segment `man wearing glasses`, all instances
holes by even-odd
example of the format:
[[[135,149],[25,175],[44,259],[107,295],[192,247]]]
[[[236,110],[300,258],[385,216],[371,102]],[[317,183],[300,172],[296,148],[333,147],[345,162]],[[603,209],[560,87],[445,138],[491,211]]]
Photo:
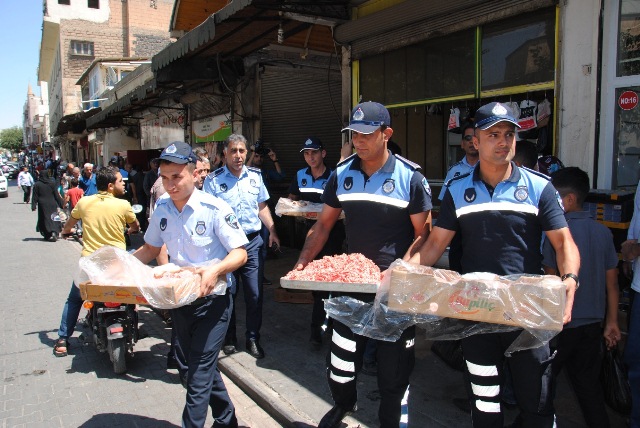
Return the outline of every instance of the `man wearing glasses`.
[[[439,201],[443,199],[447,186],[451,179],[472,171],[479,159],[479,155],[472,142],[474,125],[471,120],[466,120],[461,126],[462,134],[461,149],[465,152],[465,156],[458,162],[451,166],[447,173],[440,193],[438,197]]]

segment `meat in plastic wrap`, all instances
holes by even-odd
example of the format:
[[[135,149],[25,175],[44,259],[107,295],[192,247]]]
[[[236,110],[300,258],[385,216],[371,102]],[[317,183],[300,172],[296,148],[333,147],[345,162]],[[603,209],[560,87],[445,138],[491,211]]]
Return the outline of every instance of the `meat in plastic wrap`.
[[[171,263],[153,268],[144,264],[131,254],[124,250],[111,246],[105,246],[86,257],[82,257],[79,262],[80,268],[93,286],[113,286],[136,287],[144,297],[149,305],[162,309],[171,309],[186,305],[197,299],[200,294],[200,275],[195,272],[197,268],[219,263],[219,260],[215,259],[202,264],[191,266],[178,266]],[[220,295],[225,294],[227,285],[226,278],[220,278],[211,294]]]
[[[338,297],[325,301],[325,309],[330,316],[350,327],[356,333],[379,340],[396,341],[404,330],[413,325],[419,325],[424,329],[428,340],[456,340],[473,334],[504,332],[524,328],[523,332],[509,348],[507,353],[539,346],[554,337],[562,328],[562,318],[565,302],[565,288],[559,277],[550,276],[514,275],[501,277],[490,273],[474,273],[462,275],[452,271],[411,264],[397,259],[385,273],[372,306],[349,297]]]
[[[288,198],[281,197],[278,201],[275,207],[275,212],[277,216],[281,217],[282,215],[302,217],[309,219],[316,219],[318,215],[322,210],[324,204],[305,201],[294,201]],[[344,219],[344,212],[341,212],[339,219]]]

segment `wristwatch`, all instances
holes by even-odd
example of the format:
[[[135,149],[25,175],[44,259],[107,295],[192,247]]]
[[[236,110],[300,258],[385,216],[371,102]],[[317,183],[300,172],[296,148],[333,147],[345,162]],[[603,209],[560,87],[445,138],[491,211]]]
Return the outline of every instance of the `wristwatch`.
[[[567,273],[561,276],[561,278],[562,282],[568,278],[570,278],[574,280],[576,284],[576,291],[579,287],[579,280],[578,276],[572,273]]]

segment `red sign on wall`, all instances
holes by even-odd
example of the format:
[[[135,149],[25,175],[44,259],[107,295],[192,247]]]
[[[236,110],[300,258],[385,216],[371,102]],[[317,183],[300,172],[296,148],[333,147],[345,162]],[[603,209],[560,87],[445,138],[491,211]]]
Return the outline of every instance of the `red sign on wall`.
[[[636,92],[632,91],[624,91],[620,96],[618,100],[618,104],[622,110],[630,110],[634,108],[638,105],[638,96]]]

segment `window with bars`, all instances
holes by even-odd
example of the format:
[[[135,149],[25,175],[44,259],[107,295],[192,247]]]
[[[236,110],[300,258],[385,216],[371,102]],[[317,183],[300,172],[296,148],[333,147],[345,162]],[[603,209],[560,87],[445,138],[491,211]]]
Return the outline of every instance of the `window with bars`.
[[[82,56],[94,56],[94,42],[71,40],[71,55]]]

